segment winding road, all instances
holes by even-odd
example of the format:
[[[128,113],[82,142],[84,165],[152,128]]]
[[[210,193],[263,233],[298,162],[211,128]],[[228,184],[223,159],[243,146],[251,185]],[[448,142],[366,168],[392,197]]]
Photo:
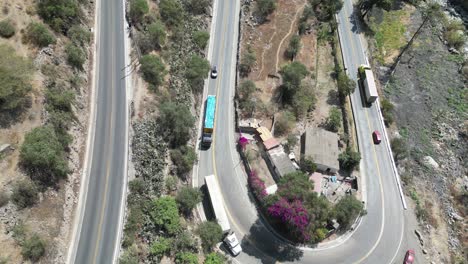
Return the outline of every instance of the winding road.
[[[239,263],[394,263],[401,263],[407,248],[413,248],[417,246],[415,238],[405,224],[406,218],[413,212],[404,210],[396,179],[393,173],[391,157],[385,146],[386,137],[379,146],[373,144],[371,135],[374,130],[384,131],[376,104],[369,107],[362,104],[360,89],[356,89],[351,98],[357,131],[359,146],[362,158],[360,169],[366,188],[365,195],[367,214],[352,233],[332,242],[321,244],[316,248],[296,248],[284,241],[268,227],[258,214],[247,188],[247,177],[243,170],[239,155],[236,150],[236,137],[234,121],[234,107],[237,43],[239,32],[239,21],[240,1],[232,0],[215,0],[213,11],[212,31],[208,58],[212,64],[218,67],[218,78],[207,80],[206,93],[216,95],[218,99],[215,123],[214,143],[209,150],[200,152],[198,167],[194,175],[199,187],[203,184],[203,177],[212,174],[216,175],[224,197],[225,207],[233,229],[241,239],[244,251],[234,260]],[[356,79],[357,67],[367,61],[365,56],[358,29],[352,22],[353,7],[351,0],[345,0],[345,5],[338,15],[344,61],[351,78]]]

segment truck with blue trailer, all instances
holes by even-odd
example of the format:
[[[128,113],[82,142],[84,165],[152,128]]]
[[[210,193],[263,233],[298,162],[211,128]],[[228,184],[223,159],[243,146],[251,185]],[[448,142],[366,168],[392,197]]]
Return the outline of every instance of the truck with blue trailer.
[[[216,96],[212,95],[208,95],[206,101],[205,108],[204,121],[203,126],[202,141],[201,143],[203,147],[208,148],[211,146],[212,141],[213,137],[214,123],[216,107]]]

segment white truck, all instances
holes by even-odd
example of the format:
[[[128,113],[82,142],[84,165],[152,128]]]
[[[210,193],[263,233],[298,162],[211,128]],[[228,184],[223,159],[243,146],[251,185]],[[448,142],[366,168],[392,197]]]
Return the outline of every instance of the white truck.
[[[223,241],[234,256],[237,256],[242,250],[239,242],[234,232],[232,232],[226,212],[224,206],[223,198],[220,190],[219,185],[214,175],[205,176],[205,182],[213,209],[214,215],[218,224],[220,225],[224,235]]]
[[[363,85],[365,96],[366,102],[370,104],[374,102],[378,97],[378,95],[375,81],[373,73],[369,65],[361,65],[358,70],[359,78],[359,82]]]

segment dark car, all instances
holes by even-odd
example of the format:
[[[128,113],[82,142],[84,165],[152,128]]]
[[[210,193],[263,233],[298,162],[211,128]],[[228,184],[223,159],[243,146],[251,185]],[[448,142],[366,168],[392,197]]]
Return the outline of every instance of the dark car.
[[[211,69],[211,78],[216,79],[218,74],[216,66],[213,66]]]
[[[404,264],[413,264],[415,259],[415,254],[414,250],[411,249],[407,251],[404,259]]]
[[[378,132],[377,130],[373,132],[372,135],[374,144],[380,144],[381,142],[381,136],[379,132],[379,130]]]

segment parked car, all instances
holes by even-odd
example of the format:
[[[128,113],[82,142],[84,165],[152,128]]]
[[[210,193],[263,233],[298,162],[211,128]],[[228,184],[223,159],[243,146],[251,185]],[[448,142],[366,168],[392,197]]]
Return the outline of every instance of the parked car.
[[[407,251],[404,259],[404,264],[413,264],[415,259],[415,254],[414,250],[411,249]]]
[[[216,79],[218,74],[216,66],[212,66],[211,71],[211,78]]]
[[[379,132],[379,130],[378,132],[377,130],[373,132],[372,135],[374,144],[380,144],[381,142],[381,136]]]

